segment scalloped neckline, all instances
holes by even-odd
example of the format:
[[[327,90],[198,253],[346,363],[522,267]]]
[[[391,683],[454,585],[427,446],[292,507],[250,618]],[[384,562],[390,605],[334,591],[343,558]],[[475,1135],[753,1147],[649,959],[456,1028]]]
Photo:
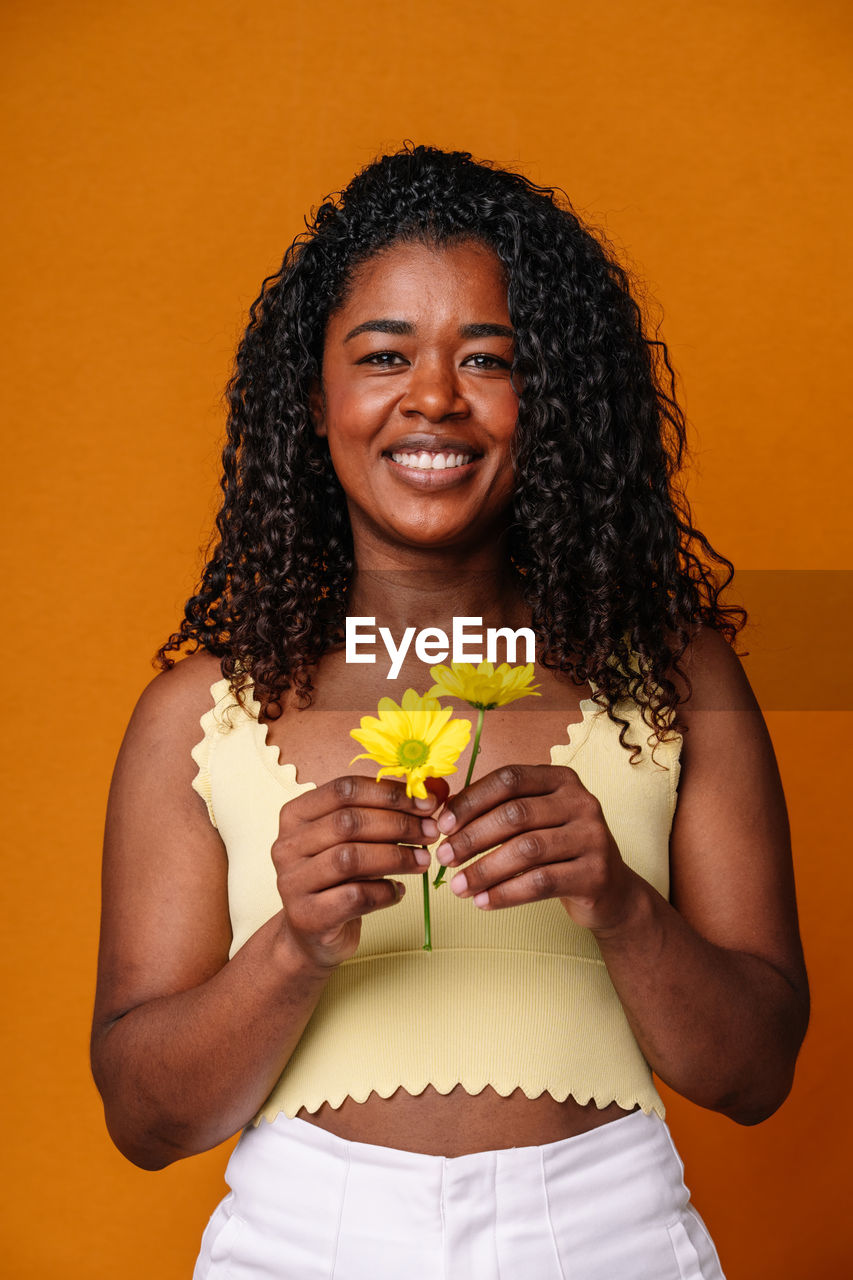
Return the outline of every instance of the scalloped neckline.
[[[318,784],[312,781],[302,783],[295,763],[281,761],[281,748],[268,740],[270,724],[262,724],[259,718],[260,704],[254,695],[254,686],[250,683],[247,688],[247,709],[251,712],[250,719],[252,735],[261,761],[274,778],[283,786],[297,786],[301,789],[317,788]],[[567,740],[553,745],[548,753],[551,758],[555,750],[567,750],[569,754],[562,764],[569,765],[588,740],[593,724],[598,717],[593,713],[605,711],[591,698],[580,700],[578,708],[581,714],[581,719],[566,726]],[[596,686],[589,680],[590,689],[595,693]]]

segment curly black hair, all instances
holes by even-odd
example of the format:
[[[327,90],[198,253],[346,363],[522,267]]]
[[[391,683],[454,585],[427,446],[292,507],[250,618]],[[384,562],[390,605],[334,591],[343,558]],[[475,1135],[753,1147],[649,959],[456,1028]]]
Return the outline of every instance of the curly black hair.
[[[541,663],[598,685],[597,699],[620,728],[620,741],[636,756],[640,749],[624,740],[628,722],[614,711],[621,698],[634,699],[658,741],[677,725],[678,690],[670,677],[699,623],[719,630],[731,644],[747,618],[743,608],[718,603],[735,570],[693,525],[688,503],[677,482],[686,450],[686,433],[666,344],[647,334],[645,317],[605,237],[583,225],[563,193],[459,152],[410,145],[365,167],[342,192],[326,199],[287,250],[280,270],[265,280],[251,311],[227,391],[229,414],[217,530],[197,592],[187,601],[181,626],[154,656],[162,670],[174,665],[168,654],[190,643],[216,656],[238,699],[249,682],[270,718],[279,713],[283,691],[293,689],[301,706],[311,703],[313,669],[323,653],[341,642],[354,553],[346,504],[324,441],[315,432],[308,401],[312,385],[320,375],[327,319],[342,302],[358,266],[395,242],[420,241],[436,246],[472,239],[491,248],[505,268],[516,349],[513,377],[520,389],[515,447],[516,489],[509,539],[510,556],[539,641]],[[725,571],[717,582],[709,560]]]

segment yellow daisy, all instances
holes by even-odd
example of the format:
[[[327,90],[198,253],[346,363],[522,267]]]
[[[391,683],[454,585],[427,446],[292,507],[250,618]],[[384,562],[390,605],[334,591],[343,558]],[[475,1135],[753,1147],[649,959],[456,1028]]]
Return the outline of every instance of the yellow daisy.
[[[475,668],[471,663],[452,663],[450,667],[441,665],[430,668],[430,673],[435,683],[425,696],[430,697],[448,696],[462,699],[481,712],[503,706],[526,696],[541,696],[532,684],[534,665],[510,667],[507,663],[501,664],[496,670],[490,662],[482,662]]]
[[[387,696],[379,700],[378,717],[366,716],[361,718],[359,729],[351,731],[351,736],[367,750],[352,760],[370,759],[381,766],[377,774],[377,780],[385,776],[405,776],[408,797],[426,798],[427,794],[424,778],[446,776],[456,772],[456,761],[469,742],[471,729],[470,720],[452,718],[452,708],[443,708],[431,694],[420,696],[412,689],[406,689],[400,706]]]

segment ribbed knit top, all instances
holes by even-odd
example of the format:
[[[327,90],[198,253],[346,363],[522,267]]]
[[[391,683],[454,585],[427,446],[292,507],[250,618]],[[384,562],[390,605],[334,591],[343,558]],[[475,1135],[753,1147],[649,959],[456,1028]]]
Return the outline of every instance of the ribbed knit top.
[[[422,893],[410,891],[395,907],[364,915],[358,951],[333,972],[293,1054],[255,1120],[318,1110],[325,1101],[338,1108],[347,1095],[362,1103],[372,1091],[387,1098],[400,1086],[415,1096],[431,1084],[444,1095],[458,1085],[475,1095],[488,1084],[504,1097],[519,1087],[531,1099],[546,1091],[556,1099],[643,1109],[664,1115],[664,1107],[591,933],[573,922],[558,898],[485,913],[445,888],[431,891],[433,951],[423,951]],[[258,717],[260,706],[247,688],[243,710],[224,679],[211,685],[213,705],[200,721],[205,736],[191,752],[199,768],[192,787],[203,797],[228,853],[228,901],[233,935],[231,956],[281,907],[271,855],[282,804],[316,785],[298,781],[295,765],[281,762]],[[675,735],[651,750],[639,709],[631,702],[619,703],[618,712],[632,723],[631,742],[642,743],[642,755],[634,766],[618,739],[619,727],[592,700],[581,702],[582,723],[568,727],[566,742],[551,748],[551,764],[571,766],[596,798],[625,861],[666,897],[669,890],[669,841],[680,767],[681,736]],[[433,855],[430,882],[441,867]]]

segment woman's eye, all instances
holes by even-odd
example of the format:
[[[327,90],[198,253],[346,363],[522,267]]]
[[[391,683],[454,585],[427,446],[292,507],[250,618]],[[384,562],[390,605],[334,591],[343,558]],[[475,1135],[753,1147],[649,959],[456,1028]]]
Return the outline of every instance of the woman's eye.
[[[388,367],[399,362],[403,362],[403,358],[398,352],[384,351],[371,353],[359,360],[358,364],[368,364],[380,367]]]
[[[465,364],[473,364],[473,367],[486,370],[498,368],[505,369],[511,369],[510,363],[497,356],[486,353],[476,353],[466,358]]]

